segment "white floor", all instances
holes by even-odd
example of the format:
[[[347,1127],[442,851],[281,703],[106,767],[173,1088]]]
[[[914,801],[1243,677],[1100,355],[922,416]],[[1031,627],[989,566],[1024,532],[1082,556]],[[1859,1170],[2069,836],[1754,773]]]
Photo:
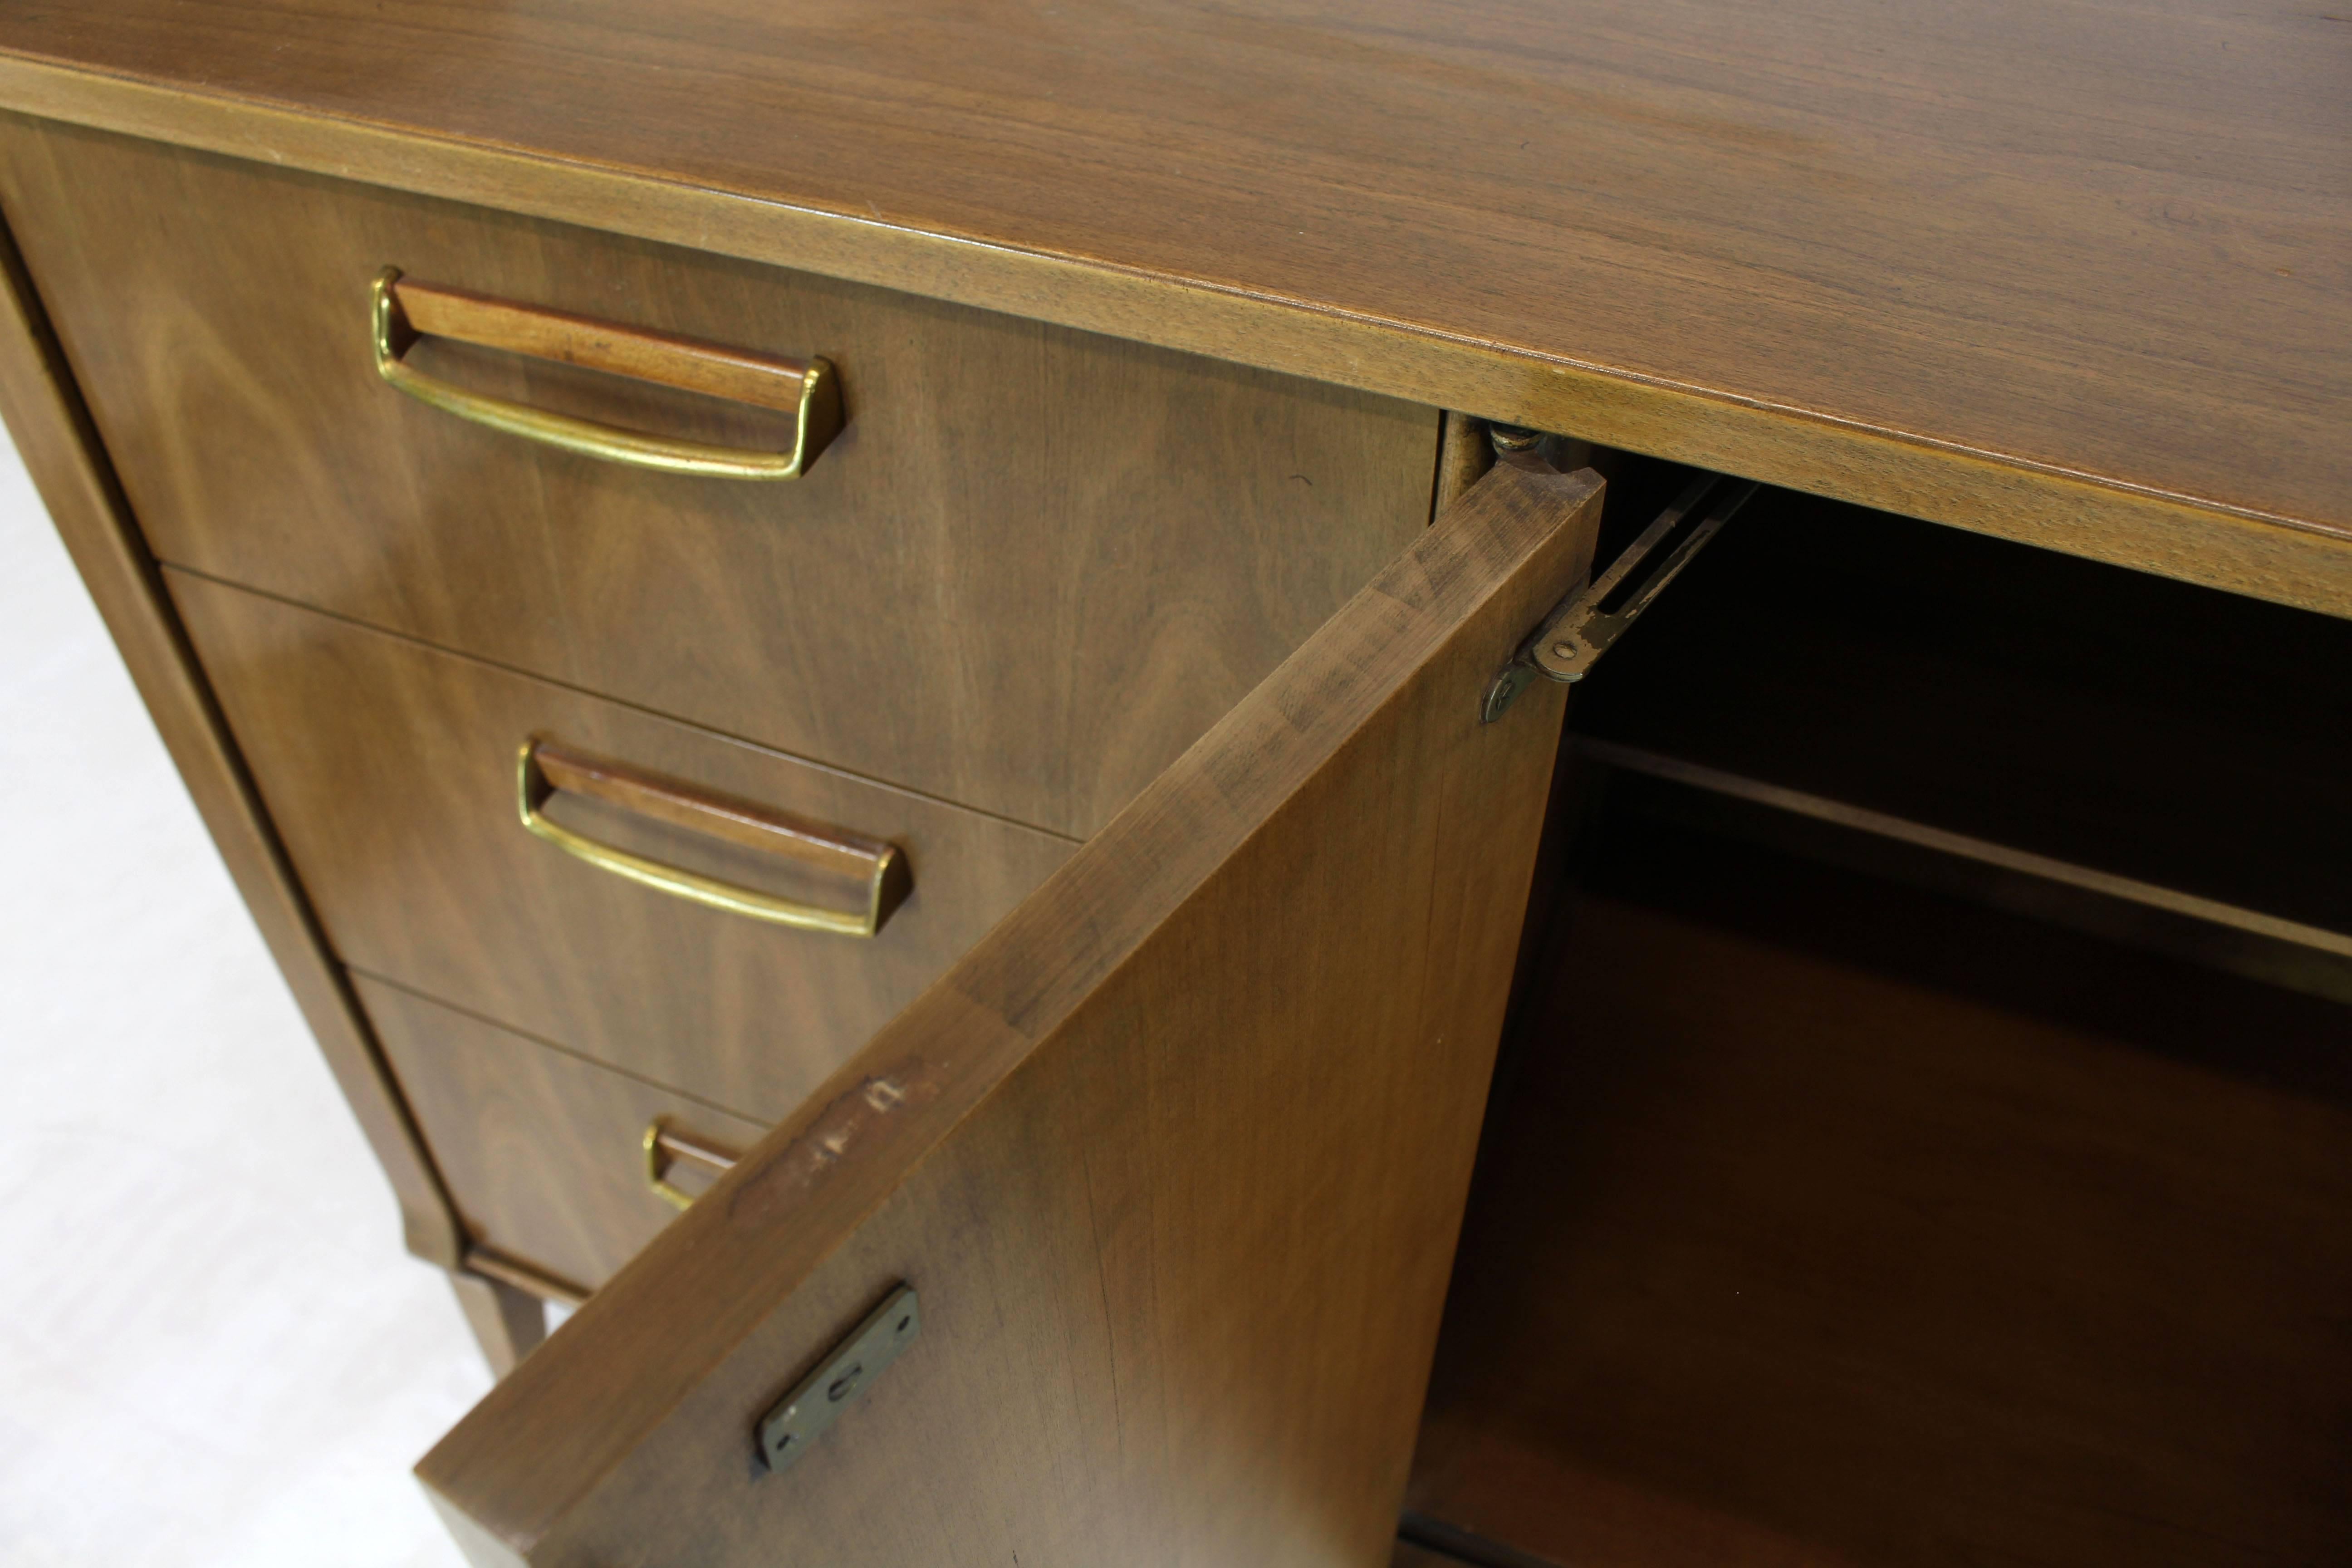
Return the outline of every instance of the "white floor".
[[[8,1121],[0,1163],[0,1561],[12,1568],[454,1563],[458,1561],[407,1469],[489,1384],[442,1275],[403,1255],[394,1201],[237,898],[14,454],[0,443],[0,1095]]]

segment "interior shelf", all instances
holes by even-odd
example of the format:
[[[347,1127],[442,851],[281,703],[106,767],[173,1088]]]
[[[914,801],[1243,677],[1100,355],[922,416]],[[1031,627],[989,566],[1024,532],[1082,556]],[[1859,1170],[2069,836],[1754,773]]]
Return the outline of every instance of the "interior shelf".
[[[1850,820],[1904,823],[2273,924],[2270,933],[2352,953],[2352,813],[2343,809],[2344,781],[2352,777],[2352,624],[1812,498],[1766,491],[1696,561],[1580,690],[1571,728],[1624,758],[1654,760],[1846,809]]]

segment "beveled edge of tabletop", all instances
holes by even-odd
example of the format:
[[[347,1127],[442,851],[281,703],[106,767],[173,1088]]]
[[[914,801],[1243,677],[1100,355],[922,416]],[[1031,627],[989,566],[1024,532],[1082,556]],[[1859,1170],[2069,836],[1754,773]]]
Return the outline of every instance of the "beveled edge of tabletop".
[[[2352,617],[2352,532],[1790,406],[1211,281],[924,229],[615,167],[148,80],[0,49],[0,110],[895,289],[1523,425],[2297,607]]]

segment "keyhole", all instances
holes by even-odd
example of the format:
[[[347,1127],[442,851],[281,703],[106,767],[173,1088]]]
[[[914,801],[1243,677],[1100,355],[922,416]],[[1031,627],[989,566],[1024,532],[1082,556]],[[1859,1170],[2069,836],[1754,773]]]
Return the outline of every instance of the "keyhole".
[[[863,1373],[862,1363],[851,1367],[845,1373],[828,1387],[827,1397],[830,1402],[838,1403],[847,1396]]]

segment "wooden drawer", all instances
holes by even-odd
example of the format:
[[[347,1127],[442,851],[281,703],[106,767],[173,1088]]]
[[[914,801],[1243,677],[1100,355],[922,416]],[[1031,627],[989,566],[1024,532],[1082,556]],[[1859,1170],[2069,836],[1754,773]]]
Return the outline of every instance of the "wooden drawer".
[[[35,121],[0,121],[0,197],[148,539],[162,559],[1046,828],[1085,837],[1164,767],[1427,524],[1439,426],[1433,410],[908,296]],[[849,423],[801,480],[758,484],[635,470],[529,444],[403,397],[372,363],[368,290],[387,264],[420,280],[783,356],[825,355],[839,370]],[[429,342],[415,352],[467,387],[622,425],[721,442],[774,441],[781,419],[615,376]]]
[[[245,591],[173,571],[169,583],[295,866],[344,962],[761,1121],[780,1118],[1070,854],[1067,840],[782,755]],[[912,892],[871,940],[793,929],[685,901],[586,863],[525,831],[518,816],[518,752],[536,736],[896,846],[911,867]],[[852,910],[862,889],[846,876],[791,879],[789,863],[575,798],[545,808],[580,831],[710,876]]]
[[[720,1154],[749,1148],[766,1128],[362,975],[357,989],[471,1241],[586,1292],[603,1284],[678,1212],[646,1181],[643,1136],[656,1120]],[[688,1194],[708,1184],[683,1160],[672,1184]]]

